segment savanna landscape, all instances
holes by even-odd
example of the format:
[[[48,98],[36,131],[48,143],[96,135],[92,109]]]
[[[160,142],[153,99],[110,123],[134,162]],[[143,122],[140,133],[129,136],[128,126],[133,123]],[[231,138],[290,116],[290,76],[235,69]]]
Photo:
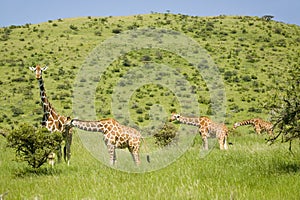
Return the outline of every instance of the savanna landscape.
[[[0,77],[0,129],[8,134],[25,123],[40,128],[43,115],[38,82],[29,67],[39,65],[48,67],[43,76],[47,97],[57,112],[64,116],[78,117],[73,108],[74,88],[89,81],[83,78],[76,82],[77,75],[92,51],[101,43],[128,31],[143,29],[171,30],[183,34],[197,42],[209,55],[217,67],[226,97],[225,112],[220,113],[212,107],[212,101],[209,87],[195,66],[183,58],[166,50],[149,48],[132,50],[115,58],[102,74],[92,80],[97,85],[94,99],[89,100],[95,105],[82,105],[81,110],[93,106],[97,119],[114,117],[126,125],[141,127],[149,125],[155,117],[151,111],[158,104],[164,121],[170,127],[188,126],[168,122],[172,112],[179,112],[187,116],[200,115],[213,117],[220,114],[229,130],[228,140],[230,144],[228,150],[220,150],[216,142],[210,142],[211,148],[205,157],[201,157],[202,141],[196,127],[191,128],[196,132],[190,135],[192,142],[189,148],[173,162],[158,170],[136,173],[121,171],[103,163],[84,146],[77,129],[74,129],[70,165],[62,161],[51,168],[47,163],[36,169],[28,166],[26,162],[17,162],[15,150],[9,147],[6,137],[0,136],[0,194],[6,194],[5,199],[299,199],[300,157],[299,139],[284,143],[280,135],[272,145],[267,141],[272,137],[265,132],[257,135],[252,126],[243,126],[233,130],[233,123],[258,117],[268,121],[272,120],[273,110],[268,107],[285,92],[292,74],[299,77],[300,33],[299,26],[253,16],[227,16],[203,17],[164,13],[153,13],[149,14],[118,17],[97,17],[91,16],[82,18],[52,19],[40,24],[28,24],[0,28]],[[131,121],[112,112],[114,88],[129,71],[153,63],[169,66],[188,81],[199,106],[193,113],[181,106],[175,93],[162,85],[148,83],[134,90],[128,102],[128,108]],[[150,127],[142,134],[145,138],[148,148],[141,148],[142,154],[162,148],[154,137],[157,130]],[[147,163],[143,158],[141,164],[152,166],[155,162]],[[274,136],[280,132],[275,126]],[[113,46],[108,54],[114,51]],[[123,151],[119,150],[117,156]]]

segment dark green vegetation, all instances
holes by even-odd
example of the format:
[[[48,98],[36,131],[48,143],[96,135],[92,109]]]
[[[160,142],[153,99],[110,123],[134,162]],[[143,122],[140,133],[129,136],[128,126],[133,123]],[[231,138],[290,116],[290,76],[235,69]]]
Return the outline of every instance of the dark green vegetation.
[[[164,28],[181,32],[192,38],[206,49],[218,67],[224,81],[227,101],[226,116],[226,123],[230,128],[234,122],[254,117],[260,117],[268,120],[271,111],[264,108],[273,92],[279,93],[287,86],[288,70],[293,70],[299,63],[300,26],[265,20],[257,17],[224,16],[212,17],[195,17],[183,15],[161,14],[151,14],[126,17],[94,17],[52,20],[41,24],[5,27],[0,29],[0,78],[0,127],[9,129],[25,122],[38,126],[42,117],[42,109],[40,102],[38,85],[33,73],[27,68],[37,64],[48,65],[49,69],[43,74],[47,95],[58,113],[68,116],[72,114],[73,82],[79,69],[91,51],[100,43],[117,34],[138,28]],[[255,136],[251,128],[242,127],[235,133],[231,133],[230,140],[234,145],[229,147],[229,152],[221,152],[216,149],[203,159],[199,159],[200,137],[196,137],[194,146],[173,164],[159,171],[142,174],[129,174],[113,170],[98,162],[82,147],[78,137],[75,132],[70,168],[61,163],[53,170],[44,167],[39,171],[34,173],[21,164],[13,162],[13,151],[5,148],[6,142],[4,138],[0,138],[1,155],[0,160],[0,193],[10,190],[9,197],[14,199],[40,197],[44,199],[58,198],[63,199],[104,198],[110,199],[124,197],[130,199],[142,198],[163,199],[186,199],[190,198],[217,199],[295,199],[299,198],[299,145],[295,145],[294,156],[288,153],[286,144],[266,145],[264,140],[267,136]],[[199,72],[182,58],[162,50],[143,49],[139,51],[133,51],[114,61],[100,78],[94,81],[99,82],[95,99],[95,107],[98,118],[111,117],[111,96],[114,87],[119,78],[124,76],[128,70],[151,62],[166,64],[172,67],[186,78],[193,87],[200,106],[199,112],[204,115],[211,115],[209,91]],[[151,120],[149,110],[158,103],[168,113],[179,109],[177,100],[172,92],[158,85],[148,84],[136,90],[130,100],[130,113],[135,122],[140,125],[147,125]]]
[[[289,75],[287,82],[288,87],[283,87],[279,85],[275,93],[270,99],[270,104],[266,105],[266,109],[270,109],[270,107],[273,111],[272,117],[272,121],[274,121],[274,126],[276,126],[278,131],[277,135],[270,140],[274,141],[280,136],[282,136],[282,140],[286,142],[294,140],[300,138],[300,79],[300,65],[293,69],[289,69],[287,72]]]
[[[38,168],[44,164],[47,160],[49,154],[56,151],[58,147],[61,143],[63,138],[61,133],[57,132],[51,133],[45,128],[41,127],[37,129],[31,125],[23,124],[19,128],[14,130],[7,136],[8,146],[14,149],[16,153],[17,158],[22,161],[26,161],[30,166],[34,168]]]

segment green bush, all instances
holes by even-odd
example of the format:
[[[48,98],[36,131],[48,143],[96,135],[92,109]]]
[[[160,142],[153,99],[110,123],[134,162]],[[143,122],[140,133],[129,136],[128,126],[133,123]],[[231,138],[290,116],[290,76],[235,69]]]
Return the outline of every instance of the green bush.
[[[122,29],[118,28],[115,29],[114,30],[113,28],[112,33],[117,34],[121,33],[122,31]]]
[[[143,114],[143,109],[141,108],[137,108],[136,113],[139,114]]]
[[[159,146],[165,146],[170,145],[173,141],[173,143],[176,142],[176,134],[177,130],[175,126],[171,123],[166,123],[159,132],[155,133],[154,136],[156,141],[154,142]]]
[[[72,24],[72,25],[69,26],[70,29],[76,31],[78,31],[78,27]]]
[[[14,106],[11,108],[12,114],[13,115],[11,116],[16,117],[20,115],[24,114],[24,111],[20,108]]]
[[[38,168],[44,164],[47,160],[50,153],[54,152],[61,143],[63,138],[61,133],[57,132],[50,133],[46,128],[36,128],[31,125],[23,124],[19,128],[12,131],[7,137],[8,147],[15,149],[16,155],[19,161],[26,161],[30,166],[34,168]]]
[[[93,33],[97,36],[102,36],[102,32],[100,31],[96,31]]]
[[[248,75],[244,75],[243,77],[242,75],[242,80],[245,82],[250,82],[251,81],[251,77]]]

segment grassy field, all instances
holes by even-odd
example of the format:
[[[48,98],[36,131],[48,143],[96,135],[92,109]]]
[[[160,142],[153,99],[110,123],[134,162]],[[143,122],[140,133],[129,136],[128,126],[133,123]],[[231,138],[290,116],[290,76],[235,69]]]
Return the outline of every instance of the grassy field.
[[[148,29],[172,30],[185,35],[200,45],[205,50],[217,67],[226,97],[225,107],[226,113],[221,114],[229,128],[234,122],[255,117],[270,119],[270,111],[264,109],[263,105],[268,103],[269,96],[280,91],[275,91],[274,86],[286,87],[285,82],[287,76],[285,72],[299,64],[300,27],[275,21],[265,21],[259,17],[239,16],[198,17],[193,16],[153,13],[155,14],[120,17],[92,17],[52,20],[39,24],[30,24],[0,28],[0,128],[9,130],[18,127],[20,123],[27,123],[39,126],[42,116],[38,86],[33,73],[27,68],[37,64],[50,66],[43,76],[48,97],[58,114],[75,117],[79,115],[74,110],[75,88],[81,88],[84,95],[90,96],[83,86],[90,81],[96,85],[94,99],[85,98],[81,100],[93,103],[79,109],[91,108],[98,118],[114,117],[126,124],[140,127],[145,135],[151,151],[157,150],[152,135],[158,129],[152,121],[165,122],[172,111],[181,112],[188,115],[197,113],[214,117],[219,113],[214,113],[209,85],[202,76],[197,67],[174,52],[155,48],[132,49],[113,60],[103,73],[96,74],[91,81],[84,77],[78,80],[78,75],[82,66],[88,62],[98,65],[101,58],[88,59],[95,48],[109,40],[129,31]],[[201,140],[198,134],[194,140],[194,144],[181,156],[169,165],[159,170],[143,173],[129,173],[113,169],[98,161],[83,145],[78,133],[74,134],[72,149],[71,165],[59,164],[53,169],[45,165],[37,170],[32,170],[24,163],[15,162],[14,152],[6,146],[6,139],[0,136],[0,194],[9,191],[7,199],[200,199],[300,199],[299,189],[300,149],[298,141],[293,143],[293,153],[288,151],[288,144],[276,143],[270,146],[265,143],[266,135],[255,135],[251,127],[242,127],[231,133],[229,151],[224,152],[214,148],[205,158],[200,157]],[[195,96],[198,107],[194,109],[191,102],[185,107],[180,104],[180,96],[173,90],[163,85],[150,83],[135,88],[129,95],[126,87],[122,88],[123,81],[135,82],[129,77],[135,69],[155,65],[165,67],[159,78],[166,77],[165,68],[170,70],[190,84],[192,91],[187,91],[182,87],[180,95],[189,98]],[[114,116],[113,109],[123,111],[122,103],[126,103],[128,116],[120,114]],[[115,53],[117,48],[108,46],[107,57]],[[200,66],[203,70],[211,62],[204,59]],[[155,37],[154,41],[160,44],[163,38]],[[119,98],[121,94],[129,98],[125,100]],[[114,105],[116,99],[123,101],[119,104]],[[149,74],[143,74],[146,81]],[[116,87],[120,93],[115,94]]]
[[[228,152],[223,152],[215,148],[205,158],[200,158],[200,137],[196,137],[197,143],[175,162],[160,170],[144,173],[128,173],[112,169],[103,164],[89,154],[75,136],[72,161],[69,167],[63,163],[56,165],[54,169],[46,166],[34,171],[25,165],[13,161],[14,155],[10,149],[5,148],[5,140],[1,138],[1,147],[0,180],[1,192],[9,191],[8,199],[135,199],[259,199],[298,199],[300,194],[298,189],[300,185],[299,180],[299,170],[300,152],[299,145],[294,145],[293,154],[289,152],[287,145],[277,144],[269,146],[264,143],[264,137],[246,133],[242,136],[234,136],[229,139],[233,144]]]

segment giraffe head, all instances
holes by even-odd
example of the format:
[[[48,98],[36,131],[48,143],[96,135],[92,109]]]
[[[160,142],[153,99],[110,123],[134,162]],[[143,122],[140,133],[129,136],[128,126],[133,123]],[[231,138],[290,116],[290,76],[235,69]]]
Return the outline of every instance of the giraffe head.
[[[67,117],[67,118],[64,124],[63,125],[63,130],[65,131],[69,131],[73,126],[72,121],[73,123],[73,119],[70,118],[72,117]]]
[[[233,129],[233,130],[240,126],[240,124],[241,123],[237,122],[235,124],[234,122]]]
[[[180,116],[181,115],[173,112],[171,115],[170,122],[172,121],[179,120]]]
[[[36,76],[36,79],[41,79],[42,77],[42,72],[46,70],[48,67],[46,66],[42,68],[41,69],[40,65],[36,65],[36,67],[29,67],[30,70],[35,72]]]

